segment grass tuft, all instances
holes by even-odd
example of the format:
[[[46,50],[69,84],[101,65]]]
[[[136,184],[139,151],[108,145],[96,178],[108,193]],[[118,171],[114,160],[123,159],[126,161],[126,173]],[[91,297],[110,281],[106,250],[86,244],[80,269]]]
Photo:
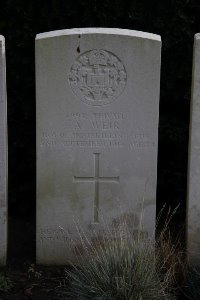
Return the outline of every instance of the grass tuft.
[[[5,293],[10,291],[13,287],[13,282],[10,280],[11,279],[1,274],[0,275],[0,292],[1,292]]]
[[[79,266],[73,265],[71,270],[66,270],[67,276],[70,284],[66,291],[66,299],[79,299],[84,300],[88,299],[99,300],[154,300],[175,299],[173,287],[174,283],[175,267],[177,260],[175,247],[170,247],[167,241],[163,239],[163,234],[159,242],[157,248],[155,244],[154,239],[144,238],[142,231],[138,231],[138,235],[133,237],[125,222],[119,230],[110,231],[106,229],[104,233],[100,238],[97,236],[94,243],[89,240],[83,233],[80,232],[83,249],[84,249],[83,258],[80,262]]]

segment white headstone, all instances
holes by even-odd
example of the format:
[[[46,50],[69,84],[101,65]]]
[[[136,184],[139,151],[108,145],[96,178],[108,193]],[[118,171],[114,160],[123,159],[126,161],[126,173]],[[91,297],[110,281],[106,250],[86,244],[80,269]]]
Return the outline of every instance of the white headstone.
[[[37,133],[37,262],[41,264],[65,264],[70,260],[75,259],[75,248],[70,247],[71,237],[74,242],[78,236],[77,223],[88,237],[93,237],[94,230],[100,232],[105,222],[110,230],[126,218],[130,221],[131,229],[135,232],[139,227],[142,206],[144,211],[144,233],[153,235],[155,228],[157,153],[159,102],[160,60],[161,43],[160,36],[131,30],[96,28],[57,31],[39,34],[36,38]],[[81,243],[79,238],[76,243]]]
[[[195,35],[194,41],[193,64],[193,75],[192,90],[191,107],[190,130],[189,152],[188,175],[188,203],[187,207],[188,215],[188,243],[189,259],[191,263],[200,264],[200,35],[199,33]]]
[[[6,73],[5,50],[5,40],[3,36],[0,36],[0,265],[6,265],[7,243],[7,111],[6,113],[7,108],[6,85]]]

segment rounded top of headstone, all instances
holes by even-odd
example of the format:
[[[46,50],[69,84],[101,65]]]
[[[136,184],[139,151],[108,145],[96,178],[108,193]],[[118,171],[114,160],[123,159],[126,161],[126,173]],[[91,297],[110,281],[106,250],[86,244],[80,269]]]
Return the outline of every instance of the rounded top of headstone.
[[[200,33],[196,33],[194,37],[196,39],[200,39]]]
[[[91,34],[103,34],[128,36],[135,37],[152,40],[158,41],[162,41],[160,35],[138,31],[125,29],[113,28],[75,28],[73,29],[69,29],[53,31],[42,33],[36,35],[36,39],[43,39],[57,37],[65,35],[72,35]]]
[[[5,39],[3,35],[0,35],[0,42],[1,52],[1,56],[3,54],[4,56],[5,52]]]
[[[0,41],[4,42],[5,40],[4,36],[2,35],[0,35]]]

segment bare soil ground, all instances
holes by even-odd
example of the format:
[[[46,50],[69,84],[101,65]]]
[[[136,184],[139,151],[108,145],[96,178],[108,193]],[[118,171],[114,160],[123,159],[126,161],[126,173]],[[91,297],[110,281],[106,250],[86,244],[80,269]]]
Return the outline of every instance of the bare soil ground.
[[[8,253],[8,262],[6,267],[0,269],[0,274],[7,276],[13,284],[13,288],[8,292],[0,292],[0,300],[55,300],[62,299],[62,290],[67,285],[65,273],[65,267],[44,267],[35,265],[35,221],[32,219],[26,220],[18,218],[9,220],[10,227],[9,228]]]
[[[13,288],[8,292],[0,292],[0,300],[26,300],[30,299],[39,300],[55,300],[62,299],[62,292],[61,294],[63,288],[66,284],[66,280],[64,274],[64,268],[59,268],[51,267],[53,268],[36,267],[32,264],[30,265],[24,266],[24,270],[16,270],[8,269],[3,272],[5,274],[9,277],[13,284]]]

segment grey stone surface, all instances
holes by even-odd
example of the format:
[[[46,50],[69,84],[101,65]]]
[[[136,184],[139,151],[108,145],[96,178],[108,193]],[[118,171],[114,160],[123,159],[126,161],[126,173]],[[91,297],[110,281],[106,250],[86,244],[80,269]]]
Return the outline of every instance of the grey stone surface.
[[[5,41],[3,36],[0,36],[0,264],[1,266],[6,264],[7,244],[7,111],[6,82],[6,74],[5,51]]]
[[[36,84],[37,106],[37,264],[65,264],[70,260],[74,261],[78,259],[77,249],[82,247],[77,227],[85,233],[89,239],[95,240],[95,235],[100,236],[105,225],[110,230],[118,227],[126,218],[133,235],[141,225],[141,210],[143,214],[143,234],[153,236],[155,228],[157,153],[159,103],[160,59],[161,41],[158,35],[128,30],[97,28],[54,31],[37,35],[36,40]]]
[[[193,69],[192,92],[191,107],[190,130],[189,152],[188,169],[188,233],[188,245],[189,259],[192,263],[196,264],[200,264],[200,35],[199,33],[195,35],[194,41],[193,62]]]

